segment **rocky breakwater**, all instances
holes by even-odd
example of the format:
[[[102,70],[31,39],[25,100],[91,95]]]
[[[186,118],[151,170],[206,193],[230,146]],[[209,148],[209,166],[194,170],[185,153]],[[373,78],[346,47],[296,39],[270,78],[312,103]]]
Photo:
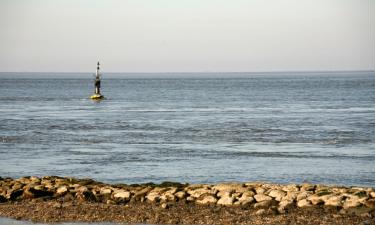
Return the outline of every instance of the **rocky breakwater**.
[[[269,213],[276,214],[287,214],[289,210],[324,208],[335,211],[338,215],[353,215],[371,217],[375,217],[375,188],[330,186],[309,184],[292,184],[286,185],[262,183],[232,183],[210,184],[185,184],[166,182],[159,184],[139,184],[135,185],[119,184],[107,184],[88,179],[65,178],[52,176],[45,177],[24,177],[16,179],[8,178],[0,178],[0,203],[6,203],[30,201],[54,201],[54,207],[63,207],[70,204],[91,203],[99,203],[107,205],[125,205],[133,203],[154,204],[161,208],[167,209],[175,204],[205,205],[246,209],[252,209],[257,216]]]
[[[342,213],[354,213],[358,214],[369,213],[373,213],[375,209],[375,188],[327,186],[323,185],[304,184],[298,185],[296,184],[284,185],[261,183],[228,183],[209,185],[211,184],[191,184],[193,185],[166,182],[158,185],[152,184],[129,185],[123,184],[115,184],[111,185],[102,183],[89,179],[62,178],[60,177],[24,177],[17,179],[5,178],[0,180],[0,202],[15,201],[29,199],[41,198],[46,200],[51,199],[60,199],[65,202],[74,201],[102,202],[108,204],[125,204],[132,201],[166,203],[166,204],[181,201],[188,203],[205,204],[213,204],[227,206],[252,207],[256,209],[271,209],[280,213],[285,213],[290,207],[308,208],[313,206],[334,207]]]

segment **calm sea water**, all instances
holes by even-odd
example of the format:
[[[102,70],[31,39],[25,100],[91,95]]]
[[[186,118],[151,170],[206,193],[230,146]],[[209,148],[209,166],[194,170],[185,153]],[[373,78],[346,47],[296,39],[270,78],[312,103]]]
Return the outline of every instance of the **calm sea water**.
[[[236,78],[230,78],[230,74],[216,74],[206,75],[188,74],[178,78],[163,78],[163,74],[153,75],[148,78],[125,77],[103,74],[102,91],[107,99],[96,103],[88,98],[93,93],[93,82],[91,74],[0,74],[0,176],[19,177],[29,175],[43,176],[48,175],[90,177],[101,181],[115,183],[130,183],[172,181],[195,183],[199,182],[264,181],[285,183],[294,182],[306,182],[351,185],[375,186],[375,72],[354,72],[343,74],[339,73],[317,74],[313,73],[273,74],[235,74]]]

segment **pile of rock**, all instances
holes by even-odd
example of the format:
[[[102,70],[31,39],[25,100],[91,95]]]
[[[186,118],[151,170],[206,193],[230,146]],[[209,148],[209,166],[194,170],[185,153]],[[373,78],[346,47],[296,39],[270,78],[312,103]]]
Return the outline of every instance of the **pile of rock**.
[[[16,201],[28,199],[56,199],[65,202],[75,201],[80,202],[101,202],[107,204],[125,204],[136,201],[145,202],[160,202],[163,207],[167,208],[169,203],[178,202],[182,202],[200,204],[213,204],[227,206],[251,207],[258,210],[260,214],[266,210],[272,210],[279,213],[284,213],[293,207],[306,208],[321,207],[325,207],[337,210],[341,213],[375,215],[375,192],[374,188],[355,187],[346,187],[306,184],[299,185],[295,184],[284,185],[263,183],[240,183],[204,184],[183,184],[166,182],[159,185],[151,184],[132,185],[120,184],[111,185],[102,183],[87,179],[64,178],[51,176],[41,178],[35,177],[25,177],[17,179],[7,178],[0,178],[0,202]]]

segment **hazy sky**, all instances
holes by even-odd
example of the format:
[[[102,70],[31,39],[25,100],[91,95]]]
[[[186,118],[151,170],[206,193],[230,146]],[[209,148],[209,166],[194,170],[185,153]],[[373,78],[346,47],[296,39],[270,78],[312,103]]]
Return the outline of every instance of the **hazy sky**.
[[[319,70],[375,70],[375,0],[100,0],[0,0],[0,71],[83,72],[92,72],[95,68],[96,61],[100,60],[105,72],[225,72]]]

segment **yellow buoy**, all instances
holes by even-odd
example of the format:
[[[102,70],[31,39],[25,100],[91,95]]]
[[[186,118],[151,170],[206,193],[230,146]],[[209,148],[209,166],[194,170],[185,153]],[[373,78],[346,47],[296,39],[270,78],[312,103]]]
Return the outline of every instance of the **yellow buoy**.
[[[104,99],[104,96],[99,94],[94,94],[89,97],[93,100],[99,100]]]

